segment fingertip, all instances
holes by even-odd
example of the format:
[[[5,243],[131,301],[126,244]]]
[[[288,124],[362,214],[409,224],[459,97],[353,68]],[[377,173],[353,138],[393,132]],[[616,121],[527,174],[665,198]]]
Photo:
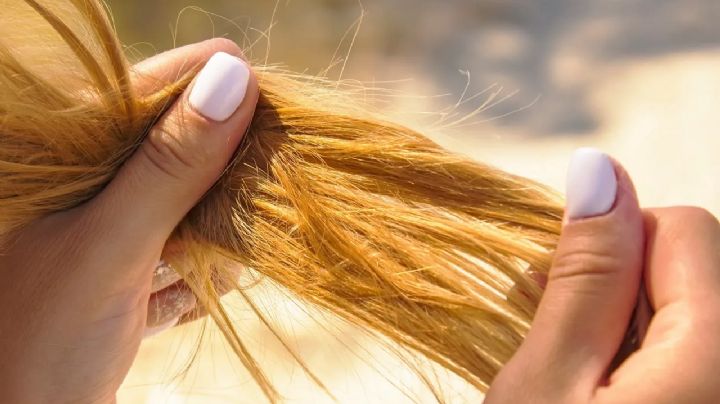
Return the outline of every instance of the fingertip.
[[[209,54],[214,54],[218,52],[224,52],[235,56],[239,58],[244,58],[244,54],[243,51],[238,44],[234,41],[227,38],[221,37],[214,37],[200,42],[200,44],[206,48]]]
[[[250,68],[242,59],[224,52],[216,52],[208,61],[196,77],[187,99],[189,107],[207,119],[218,122],[224,122],[236,112],[246,97],[250,79]]]
[[[584,147],[578,149],[572,154],[567,174],[566,187],[566,216],[570,220],[599,216],[605,214],[610,211],[616,198],[617,190],[617,179],[613,163],[609,156],[598,149]]]
[[[636,192],[633,182],[626,170],[620,162],[606,153],[597,149],[585,147],[576,150],[571,157],[566,182],[566,205],[564,221],[564,225],[577,221],[613,215],[622,215],[631,211],[633,215],[641,215]]]
[[[216,53],[223,52],[233,55],[239,58],[245,58],[242,49],[233,41],[226,38],[213,38],[168,50],[145,59],[132,66],[130,70],[133,86],[140,95],[146,96],[162,89],[190,72],[196,71],[205,64],[210,57]]]
[[[619,204],[622,200],[631,205],[639,208],[639,205],[637,193],[634,183],[628,171],[617,159],[610,157],[613,164],[617,182],[618,190],[615,205]]]
[[[165,261],[161,259],[156,266],[153,272],[153,275],[151,289],[151,293],[154,293],[163,289],[177,282],[183,278]]]
[[[180,317],[175,318],[170,320],[162,324],[154,326],[146,327],[143,333],[143,339],[146,339],[161,333],[166,330],[171,328],[178,324]]]
[[[159,327],[167,323],[167,322],[193,310],[197,304],[197,300],[191,290],[181,281],[177,283],[159,291],[151,295],[148,302],[147,323],[147,327]]]

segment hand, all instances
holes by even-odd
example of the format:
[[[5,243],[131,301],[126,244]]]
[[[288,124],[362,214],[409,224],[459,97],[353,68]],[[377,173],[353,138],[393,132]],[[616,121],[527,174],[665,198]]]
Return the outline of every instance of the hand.
[[[641,211],[630,179],[622,168],[599,152],[582,148],[574,157],[569,170],[565,224],[548,279],[547,287],[526,340],[493,382],[486,397],[486,403],[702,403],[716,402],[720,389],[716,377],[720,361],[720,225],[712,215],[698,208],[679,207]],[[652,312],[640,305],[636,316],[651,318],[640,347],[615,368],[612,364],[621,344],[637,302],[643,279]]]
[[[0,388],[4,403],[112,402],[133,361],[146,328],[170,323],[194,304],[190,292],[177,287],[168,288],[173,278],[156,278],[153,287],[153,273],[167,239],[178,223],[220,176],[250,123],[258,97],[258,81],[240,58],[239,48],[229,41],[217,39],[176,49],[141,63],[133,69],[133,83],[139,94],[150,94],[197,66],[209,61],[190,86],[149,133],[144,143],[119,171],[111,183],[93,199],[75,208],[40,219],[13,236],[0,257],[0,359]],[[172,310],[155,310],[171,297],[186,300]]]

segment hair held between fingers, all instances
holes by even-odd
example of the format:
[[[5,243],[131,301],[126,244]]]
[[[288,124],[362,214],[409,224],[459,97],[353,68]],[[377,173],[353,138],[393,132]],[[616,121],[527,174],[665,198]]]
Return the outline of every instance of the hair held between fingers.
[[[221,178],[176,228],[170,241],[185,252],[171,261],[202,306],[219,326],[232,348],[271,401],[281,398],[219,301],[218,287],[237,286],[235,267],[243,264],[245,275],[277,284],[297,299],[385,337],[444,366],[483,391],[520,344],[529,327],[541,290],[525,272],[529,265],[535,272],[546,273],[559,235],[562,212],[559,197],[546,187],[447,151],[414,130],[395,124],[357,103],[358,92],[315,77],[292,74],[273,67],[255,66],[261,94],[250,128]],[[143,141],[151,127],[184,89],[202,66],[142,98],[131,87],[129,64],[101,3],[93,0],[14,1],[0,18],[0,232],[6,234],[46,214],[77,206],[100,192]],[[239,293],[268,326],[268,316],[241,286]],[[294,357],[319,385],[323,384],[293,351]],[[519,291],[510,300],[506,295],[513,286]]]

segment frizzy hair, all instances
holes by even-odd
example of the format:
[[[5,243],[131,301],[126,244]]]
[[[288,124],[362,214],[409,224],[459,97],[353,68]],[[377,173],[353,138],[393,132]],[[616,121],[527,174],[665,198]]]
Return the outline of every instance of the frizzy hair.
[[[526,271],[547,272],[559,234],[562,213],[560,197],[544,186],[449,152],[413,130],[392,123],[354,103],[351,97],[321,79],[285,73],[269,67],[255,66],[262,93],[251,126],[223,176],[174,231],[171,241],[185,253],[169,259],[271,401],[280,397],[241,339],[219,300],[219,287],[233,285],[252,306],[252,301],[230,268],[238,265],[283,287],[295,298],[391,339],[401,346],[420,353],[483,390],[519,346],[529,326],[542,292]],[[194,74],[181,77],[150,96],[140,97],[131,89],[130,66],[102,4],[96,0],[13,0],[0,18],[0,233],[5,236],[44,215],[77,206],[97,194],[145,139],[149,129],[189,83]]]

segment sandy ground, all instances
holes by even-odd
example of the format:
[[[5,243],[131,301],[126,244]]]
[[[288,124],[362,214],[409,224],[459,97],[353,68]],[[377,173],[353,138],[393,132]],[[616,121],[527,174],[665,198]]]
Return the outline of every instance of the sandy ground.
[[[642,203],[647,206],[678,204],[700,205],[720,216],[719,158],[720,56],[720,30],[706,21],[717,21],[717,5],[710,1],[683,1],[682,9],[667,2],[614,2],[591,6],[591,2],[548,1],[573,16],[560,18],[546,10],[514,24],[482,28],[473,41],[494,44],[494,66],[474,69],[473,78],[507,71],[495,81],[526,89],[499,109],[489,110],[470,127],[449,128],[448,133],[432,135],[443,145],[512,172],[524,175],[562,189],[568,156],[575,147],[588,146],[600,147],[622,161],[634,179]],[[310,321],[304,310],[270,289],[257,291],[274,310],[281,327],[342,403],[432,401],[415,376],[379,346],[368,341],[360,330],[328,320],[324,325],[330,332]],[[119,403],[247,403],[263,401],[261,395],[210,325],[193,367],[181,378],[174,378],[197,346],[198,324],[182,326],[146,341],[119,396]],[[235,303],[242,329],[289,403],[331,402],[301,374],[264,329]],[[449,375],[445,380],[448,402],[478,402],[481,395]],[[419,99],[408,99],[397,104],[397,110],[428,110],[435,106]],[[528,48],[536,47],[531,58],[507,62],[512,53]],[[420,89],[433,91],[444,86],[442,79],[427,85],[408,84],[406,90]],[[490,119],[519,108],[523,110],[504,118]],[[404,386],[412,394],[408,397],[390,382]],[[651,23],[637,24],[646,13]]]

